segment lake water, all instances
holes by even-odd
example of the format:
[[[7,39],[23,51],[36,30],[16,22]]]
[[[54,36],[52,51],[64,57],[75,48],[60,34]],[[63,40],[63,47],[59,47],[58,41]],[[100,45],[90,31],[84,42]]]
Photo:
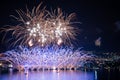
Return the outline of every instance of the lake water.
[[[10,73],[4,74],[0,74],[0,80],[120,80],[120,71],[116,70],[118,71],[112,70],[113,71],[103,70],[102,71],[100,70],[98,71],[86,71],[88,72],[84,71],[58,71],[60,72],[56,71],[43,71],[45,72],[41,71],[32,71],[28,72],[28,74],[23,73],[25,72]]]

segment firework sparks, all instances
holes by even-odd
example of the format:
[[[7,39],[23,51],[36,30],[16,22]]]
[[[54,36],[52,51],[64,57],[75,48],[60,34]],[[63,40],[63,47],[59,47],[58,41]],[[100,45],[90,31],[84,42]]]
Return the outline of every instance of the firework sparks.
[[[20,24],[19,25],[10,27],[4,28],[5,29],[3,30],[7,32],[12,31],[12,35],[16,38],[16,42],[15,43],[21,42],[20,43],[20,45],[25,45],[23,44],[27,45],[26,44],[30,46],[32,46],[38,44],[42,46],[49,44],[54,43],[59,45],[63,43],[63,44],[68,43],[66,44],[71,43],[70,39],[75,39],[75,35],[78,33],[78,29],[71,26],[74,22],[72,22],[72,20],[75,16],[75,14],[73,13],[67,16],[63,15],[63,13],[61,9],[59,8],[55,10],[50,12],[44,8],[42,10],[41,7],[41,3],[37,8],[33,8],[32,12],[30,12],[27,8],[27,11],[25,12],[21,10],[17,10],[18,15],[19,13],[19,17],[20,18],[12,16],[16,19],[22,23]]]
[[[60,68],[72,68],[84,66],[84,65],[86,62],[90,62],[94,61],[95,56],[93,54],[89,53],[84,53],[84,51],[79,50],[81,49],[73,50],[72,46],[71,48],[66,48],[68,47],[64,48],[62,47],[58,48],[57,46],[56,50],[53,46],[51,47],[48,46],[44,48],[36,47],[29,49],[25,47],[19,47],[19,49],[15,50],[8,51],[3,54],[5,54],[7,59],[12,61],[15,67],[16,66],[18,69],[21,66],[26,67],[26,65],[30,68],[34,67],[37,68],[53,68],[51,69]]]

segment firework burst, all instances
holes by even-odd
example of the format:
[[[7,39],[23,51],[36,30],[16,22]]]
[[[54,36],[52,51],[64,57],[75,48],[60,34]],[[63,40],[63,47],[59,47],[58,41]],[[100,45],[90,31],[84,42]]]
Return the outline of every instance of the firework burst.
[[[50,47],[51,46],[46,46],[45,48],[37,47],[39,46],[29,49],[25,47],[21,47],[21,46],[17,49],[13,49],[15,50],[8,51],[4,53],[6,59],[12,61],[13,65],[19,69],[20,67],[24,67],[23,68],[27,65],[30,68],[46,68],[72,68],[83,67],[85,63],[93,62],[96,56],[91,53],[83,53],[85,52],[80,50],[82,49],[79,49],[75,50],[75,49],[71,47],[67,48],[69,47],[59,47],[54,46]],[[56,49],[54,48],[56,47]]]
[[[45,7],[41,9],[41,4],[36,7],[36,8],[34,7],[30,13],[30,11],[29,9],[25,10],[27,11],[25,12],[21,10],[17,10],[17,12],[19,15],[19,17],[12,16],[16,19],[16,20],[20,22],[21,23],[15,26],[11,26],[4,28],[3,27],[3,31],[8,32],[12,32],[12,36],[14,36],[16,40],[14,43],[14,44],[19,43],[19,45],[27,45],[31,46],[36,45],[40,45],[42,46],[47,45],[53,43],[60,45],[63,43],[64,44],[71,44],[71,39],[75,39],[76,34],[78,33],[78,29],[73,27],[72,28],[72,24],[75,22],[72,22],[72,20],[75,16],[75,14],[73,13],[67,16],[63,14],[62,10],[59,8],[50,12],[49,11],[45,9]]]

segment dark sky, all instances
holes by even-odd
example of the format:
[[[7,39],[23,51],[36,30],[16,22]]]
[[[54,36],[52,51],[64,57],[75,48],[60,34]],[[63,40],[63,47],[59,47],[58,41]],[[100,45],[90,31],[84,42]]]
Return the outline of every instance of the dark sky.
[[[116,1],[118,0],[2,0],[4,1],[0,1],[0,27],[2,27],[9,24],[11,25],[15,25],[14,21],[8,16],[11,15],[17,15],[16,11],[14,10],[21,9],[25,10],[26,4],[31,10],[32,8],[32,7],[37,5],[42,1],[43,1],[43,5],[47,5],[47,9],[54,8],[52,9],[59,7],[63,9],[63,11],[69,14],[70,13],[75,12],[76,14],[77,21],[79,21],[83,23],[78,25],[77,26],[81,29],[80,36],[79,34],[77,38],[78,40],[78,45],[79,47],[83,47],[86,50],[104,51],[111,52],[120,51],[120,7],[119,2]],[[4,51],[8,49],[8,45],[4,43],[0,43],[0,52]],[[101,45],[100,47],[96,46],[94,42],[99,38],[101,38]],[[0,40],[3,36],[2,33],[1,35],[0,33]]]

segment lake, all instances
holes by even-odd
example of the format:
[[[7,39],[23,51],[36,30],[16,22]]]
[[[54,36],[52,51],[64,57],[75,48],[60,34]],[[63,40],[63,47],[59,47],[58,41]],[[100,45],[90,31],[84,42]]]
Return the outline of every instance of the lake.
[[[1,73],[0,76],[0,80],[120,80],[120,71],[118,70],[99,70],[95,71],[97,70],[89,71],[82,71],[78,70],[74,71],[75,70],[71,71],[73,70],[69,71],[71,70],[63,71],[58,71],[52,70],[54,71],[50,70],[52,71],[30,71],[26,74],[23,72],[14,72],[14,73],[12,72],[4,74]]]

